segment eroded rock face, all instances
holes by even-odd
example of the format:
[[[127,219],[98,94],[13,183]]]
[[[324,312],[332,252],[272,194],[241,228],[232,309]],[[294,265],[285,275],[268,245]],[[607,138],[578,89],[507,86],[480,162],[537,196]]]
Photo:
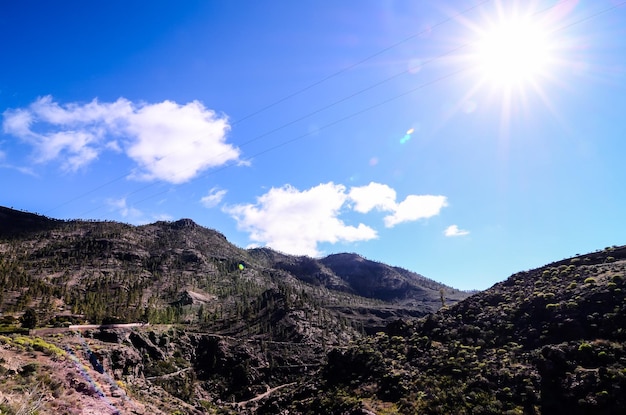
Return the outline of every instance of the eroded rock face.
[[[120,344],[127,341],[130,333],[126,330],[106,329],[96,330],[90,331],[84,335],[94,338],[107,343],[115,343]]]
[[[149,337],[142,333],[137,331],[132,331],[129,336],[129,341],[140,353],[149,355],[150,358],[154,360],[165,360],[165,353],[158,347],[153,344]]]
[[[182,329],[137,328],[131,330],[113,329],[89,331],[73,338],[71,348],[82,363],[114,382],[121,382],[144,390],[154,388],[169,396],[188,402],[201,398],[206,401],[235,402],[246,401],[266,392],[271,386],[292,383],[312,374],[324,357],[325,351],[319,344],[313,344],[230,337],[221,335],[192,332]],[[80,386],[78,377],[71,388],[83,394],[89,394],[88,388]]]
[[[110,349],[101,351],[100,356],[101,361],[104,367],[112,372],[114,378],[119,380],[128,378],[135,379],[143,376],[144,369],[143,358],[139,351],[129,347],[115,347],[115,346]]]

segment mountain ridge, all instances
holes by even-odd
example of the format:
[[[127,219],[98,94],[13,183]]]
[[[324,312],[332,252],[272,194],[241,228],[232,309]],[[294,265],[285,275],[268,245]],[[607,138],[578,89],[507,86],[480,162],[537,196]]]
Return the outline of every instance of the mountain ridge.
[[[288,403],[293,396],[283,396],[279,405],[302,414],[315,405],[330,413],[361,413],[365,411],[389,413],[462,414],[621,414],[626,406],[626,266],[626,246],[613,246],[591,253],[553,262],[538,268],[513,274],[505,280],[456,304],[420,319],[400,320],[390,324],[383,333],[363,339],[346,349],[331,349],[322,377],[308,388],[319,392],[301,399],[297,405]]]
[[[5,239],[4,280],[8,281],[9,267],[23,276],[11,285],[0,303],[8,299],[12,310],[19,311],[46,292],[46,303],[55,303],[62,314],[84,314],[91,323],[99,323],[99,319],[110,317],[127,321],[141,319],[180,300],[186,290],[217,297],[232,289],[231,284],[249,284],[254,296],[280,284],[297,285],[310,294],[321,289],[329,290],[339,296],[355,296],[351,301],[375,307],[377,301],[409,310],[411,315],[436,311],[442,304],[442,289],[448,302],[455,302],[469,294],[428,279],[418,274],[369,260],[355,254],[338,254],[320,259],[282,254],[268,248],[242,249],[232,244],[218,231],[201,226],[187,218],[170,222],[162,221],[138,226],[106,221],[61,221],[2,207],[0,225],[0,240]],[[103,289],[114,292],[108,312],[89,295]],[[24,285],[35,279],[35,288]],[[141,314],[138,309],[152,308]],[[16,232],[23,225],[26,232]],[[112,307],[114,315],[106,316]],[[226,300],[229,308],[234,300]],[[81,298],[87,296],[87,305]]]
[[[538,415],[543,414],[622,415],[626,402],[626,246],[614,246],[513,274],[486,290],[469,296],[406,270],[371,261],[352,253],[336,254],[320,259],[290,256],[266,248],[242,249],[230,244],[221,233],[200,226],[188,219],[135,226],[111,222],[51,221],[44,217],[37,233],[38,217],[27,216],[25,233],[11,231],[0,238],[1,330],[12,334],[0,335],[0,374],[7,374],[0,386],[0,409],[8,413],[50,394],[58,398],[43,405],[48,412],[142,414],[313,414],[360,415],[385,414]],[[148,321],[150,325],[112,326],[76,331],[64,326],[85,322]],[[18,334],[20,322],[24,326],[57,326],[57,334]],[[79,377],[86,374],[97,383],[97,390]],[[102,407],[102,396],[116,409]],[[28,385],[40,385],[40,392]]]

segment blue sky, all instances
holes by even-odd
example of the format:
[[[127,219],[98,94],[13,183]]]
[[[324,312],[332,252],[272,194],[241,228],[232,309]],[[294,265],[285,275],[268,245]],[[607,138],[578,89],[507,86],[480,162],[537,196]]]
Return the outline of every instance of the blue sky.
[[[0,205],[66,219],[105,219],[137,224],[185,218],[218,230],[239,247],[269,246],[287,253],[320,256],[340,252],[356,252],[367,258],[403,267],[461,289],[484,289],[514,273],[577,254],[626,243],[624,212],[626,201],[626,5],[617,0],[411,2],[407,1],[170,1],[130,2],[111,1],[65,2],[7,1],[0,3],[0,35],[3,40],[0,70],[0,181]]]

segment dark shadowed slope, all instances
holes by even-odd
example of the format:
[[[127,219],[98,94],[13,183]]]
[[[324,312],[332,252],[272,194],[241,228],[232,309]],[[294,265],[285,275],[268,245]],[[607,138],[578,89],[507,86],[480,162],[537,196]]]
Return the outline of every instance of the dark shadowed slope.
[[[309,396],[285,397],[281,404],[297,413],[310,413],[312,407],[331,413],[361,414],[365,410],[384,413],[421,414],[622,414],[626,404],[626,248],[622,246],[564,260],[530,271],[518,273],[488,289],[423,319],[399,321],[388,326],[386,332],[367,338],[350,348],[331,351],[322,381],[309,388],[325,391]]]
[[[31,213],[15,210],[0,206],[0,239],[37,232],[53,228],[63,222],[61,221],[53,219]]]

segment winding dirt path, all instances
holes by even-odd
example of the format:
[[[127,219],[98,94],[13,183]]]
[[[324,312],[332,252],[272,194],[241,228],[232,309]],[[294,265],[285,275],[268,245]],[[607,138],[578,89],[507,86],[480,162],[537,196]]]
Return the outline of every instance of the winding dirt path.
[[[241,407],[245,406],[249,403],[258,401],[259,400],[263,399],[268,396],[272,393],[280,389],[293,385],[294,385],[298,382],[293,382],[291,383],[285,384],[277,386],[273,388],[267,388],[269,389],[265,392],[258,395],[253,398],[249,399],[249,400],[236,403],[236,407]]]
[[[161,379],[163,379],[176,376],[177,375],[193,369],[192,367],[188,367],[174,372],[162,375],[156,376],[145,377],[146,380]]]

